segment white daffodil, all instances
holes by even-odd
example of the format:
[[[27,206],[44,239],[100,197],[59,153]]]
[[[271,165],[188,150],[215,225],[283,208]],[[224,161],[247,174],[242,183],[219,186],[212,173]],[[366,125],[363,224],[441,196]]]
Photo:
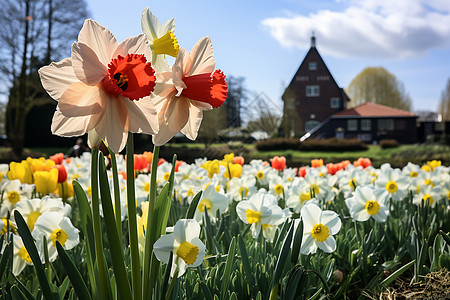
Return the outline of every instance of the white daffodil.
[[[385,198],[383,197],[377,198],[373,188],[366,186],[358,186],[355,191],[352,197],[345,200],[345,202],[350,212],[352,218],[357,221],[366,221],[371,217],[379,222],[385,222],[389,211],[388,207],[385,204]]]
[[[375,182],[375,186],[381,189],[384,189],[384,193],[390,196],[394,200],[398,201],[402,200],[405,196],[405,192],[408,186],[409,182],[408,177],[404,176],[400,170],[386,167],[380,174]]]
[[[227,192],[231,199],[236,201],[240,201],[246,199],[247,199],[257,192],[256,185],[256,177],[249,175],[238,178],[232,178],[228,183],[228,188]]]
[[[161,187],[165,185],[168,181],[170,177],[170,175],[172,168],[172,164],[167,162],[165,162],[163,163],[157,167],[157,185]]]
[[[317,199],[313,197],[309,186],[305,185],[293,185],[291,192],[289,196],[286,201],[286,205],[290,208],[296,213],[299,213],[303,206],[308,203],[314,203],[318,205],[319,204]]]
[[[258,237],[263,227],[275,226],[281,224],[289,215],[288,211],[280,208],[277,203],[277,198],[264,190],[260,190],[248,200],[241,201],[237,204],[236,209],[237,214],[242,221],[247,224],[251,224],[251,230],[254,238]]]
[[[177,57],[179,50],[178,42],[174,34],[175,28],[175,23],[173,18],[166,21],[162,25],[156,17],[152,13],[147,6],[142,13],[141,24],[142,30],[148,40],[149,45],[152,51],[152,64],[157,73],[164,72],[169,70],[169,65],[164,56],[169,55],[173,57]]]
[[[79,242],[79,230],[73,226],[69,218],[58,212],[45,212],[37,220],[34,226],[32,233],[33,238],[36,240],[38,251],[42,251],[42,247],[47,246],[50,261],[54,261],[57,257],[56,242],[57,240],[65,250],[69,250],[75,247]],[[47,245],[43,245],[43,237],[46,236]]]
[[[410,178],[414,178],[418,176],[421,171],[420,166],[412,163],[411,162],[407,162],[409,163],[402,169],[402,172],[405,176],[409,176]]]
[[[36,222],[41,215],[46,212],[58,212],[67,215],[65,212],[65,206],[61,198],[51,198],[48,196],[46,196],[41,199],[27,199],[22,201],[17,204],[15,210],[19,211],[23,217],[29,227],[30,231],[33,231]],[[13,218],[14,214],[11,215]]]
[[[216,220],[216,214],[218,210],[221,215],[228,207],[229,203],[228,198],[223,194],[217,192],[215,186],[209,185],[203,192],[196,210],[194,215],[194,219],[199,222],[201,220],[204,213],[206,209],[211,220],[214,221]]]
[[[269,192],[279,198],[285,198],[286,195],[288,190],[289,184],[289,183],[283,180],[279,175],[275,174],[271,174],[269,177]]]
[[[175,275],[176,270],[178,270],[178,277],[182,276],[185,272],[187,267],[196,267],[202,264],[206,248],[202,241],[199,239],[200,229],[200,225],[195,220],[189,219],[181,219],[175,224],[173,233],[161,236],[154,244],[153,249],[155,255],[158,260],[165,263],[168,263],[171,251],[173,254],[173,262],[171,272],[171,276]]]
[[[13,235],[13,242],[14,246],[13,253],[13,264],[12,273],[16,276],[18,276],[23,270],[27,265],[33,265],[31,258],[29,254],[24,245],[21,237],[17,235]]]
[[[360,167],[354,167],[351,164],[346,170],[342,170],[338,172],[338,182],[339,186],[345,197],[350,196],[356,188],[358,186],[362,186],[367,185],[371,183],[371,179],[369,175]]]
[[[20,201],[28,198],[28,196],[22,191],[21,186],[22,185],[20,180],[16,179],[16,180],[7,181],[2,188],[3,200],[1,203],[0,216],[6,216],[7,212],[11,212],[14,208]]]
[[[413,203],[419,206],[422,201],[427,202],[429,206],[434,207],[439,199],[440,201],[441,188],[439,187],[435,187],[431,185],[421,185],[419,189],[417,194],[413,196]]]
[[[243,170],[243,174],[247,175],[248,174],[256,177],[257,180],[259,184],[264,186],[269,184],[269,177],[271,174],[275,174],[277,173],[269,164],[265,164],[262,160],[252,160],[249,165],[244,165]]]
[[[303,222],[303,236],[301,248],[301,254],[308,254],[317,252],[317,247],[328,253],[335,251],[336,247],[336,243],[333,235],[339,231],[341,227],[341,220],[335,212],[329,210],[323,211],[315,204],[308,204],[303,207],[301,211],[301,215]]]

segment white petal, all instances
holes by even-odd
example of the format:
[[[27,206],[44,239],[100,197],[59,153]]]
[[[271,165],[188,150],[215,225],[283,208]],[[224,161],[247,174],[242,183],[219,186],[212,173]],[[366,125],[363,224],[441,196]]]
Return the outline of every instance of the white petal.
[[[106,67],[110,62],[113,54],[118,44],[116,39],[110,31],[96,22],[90,19],[89,19],[84,22],[84,24],[78,36],[78,42],[85,44],[94,51],[100,62]]]
[[[101,113],[106,105],[105,93],[100,85],[93,86],[87,85],[82,82],[76,82],[71,84],[62,95],[58,104],[60,112],[68,117],[75,117],[84,116]]]
[[[163,36],[165,34],[169,31],[171,31],[173,34],[175,31],[175,23],[174,18],[172,18],[164,22],[160,29],[159,34],[159,36]]]
[[[167,234],[169,235],[164,235],[162,236],[154,243],[153,248],[154,253],[157,259],[162,262],[167,263],[168,263],[170,257],[170,253],[173,251],[174,247],[174,234]]]
[[[94,51],[85,44],[74,42],[72,46],[72,64],[74,73],[79,80],[88,85],[95,85],[101,81],[107,74],[107,65],[103,64],[99,59]]]
[[[141,25],[143,33],[145,34],[149,41],[153,41],[153,40],[158,38],[159,36],[156,34],[160,31],[161,25],[159,21],[156,16],[154,16],[147,6],[142,13],[141,21]]]
[[[320,223],[320,216],[322,212],[320,208],[317,205],[309,203],[305,205],[304,205],[302,209],[301,210],[301,215],[303,222],[305,231],[309,231],[312,230],[313,226]]]
[[[152,140],[154,145],[160,146],[165,144],[178,132],[171,131],[168,125],[167,125],[163,122],[159,124],[159,130],[157,134],[153,135],[153,139]]]
[[[45,89],[54,100],[59,100],[61,96],[64,92],[70,85],[78,80],[74,73],[72,65],[71,58],[67,58],[59,62],[53,62],[48,66],[43,67],[38,70],[42,85]]]
[[[303,236],[300,253],[307,255],[311,253],[315,253],[317,250],[317,246],[314,240],[314,239],[310,233],[307,233],[303,235]]]
[[[73,117],[66,117],[57,109],[54,114],[52,121],[51,130],[53,134],[60,136],[70,137],[75,136],[79,136],[85,134],[88,130],[90,126],[91,116]]]
[[[335,212],[328,210],[322,212],[320,221],[323,225],[328,226],[331,235],[335,234],[340,230],[341,226],[341,221],[339,217]]]
[[[201,240],[197,237],[196,237],[190,241],[190,243],[198,247],[199,251],[199,254],[198,254],[195,262],[191,265],[188,266],[191,267],[196,267],[202,264],[204,256],[205,256],[206,247]]]
[[[184,127],[188,121],[189,117],[189,101],[184,97],[175,98],[169,102],[166,110],[164,115],[164,119],[168,126],[171,131],[176,132],[180,131]]]
[[[152,52],[147,42],[146,37],[142,34],[139,35],[125,39],[122,43],[121,42],[118,46],[112,57],[112,58],[116,58],[119,54],[124,57],[128,54],[144,54],[148,62],[152,63]]]
[[[330,235],[324,242],[319,242],[317,243],[318,247],[324,251],[325,252],[330,253],[336,250],[336,243],[334,237]]]
[[[185,72],[186,76],[208,73],[213,73],[215,66],[215,62],[213,50],[211,42],[209,37],[204,37],[197,42],[194,46],[189,54],[192,60],[192,64],[189,69],[187,75]]]
[[[129,127],[129,131],[136,133],[145,133],[150,135],[155,134],[158,130],[159,126],[157,113],[153,103],[150,97],[146,97],[136,101],[123,101],[126,107],[129,114],[130,122]]]
[[[180,131],[187,137],[192,140],[195,140],[197,137],[198,131],[202,122],[203,114],[202,110],[201,110],[196,107],[192,105],[189,105],[189,115],[188,120],[184,127]]]

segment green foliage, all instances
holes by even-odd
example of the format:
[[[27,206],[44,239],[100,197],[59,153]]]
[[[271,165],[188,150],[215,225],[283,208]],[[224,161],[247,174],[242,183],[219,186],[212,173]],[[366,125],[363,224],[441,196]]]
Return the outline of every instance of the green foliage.
[[[399,147],[400,145],[396,140],[392,139],[386,139],[384,140],[380,140],[379,145],[382,149],[395,148]]]

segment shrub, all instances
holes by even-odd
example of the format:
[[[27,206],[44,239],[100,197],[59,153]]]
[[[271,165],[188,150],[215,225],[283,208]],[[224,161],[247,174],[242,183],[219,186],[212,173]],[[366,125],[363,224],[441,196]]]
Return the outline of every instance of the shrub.
[[[394,139],[387,139],[383,140],[380,140],[379,145],[382,149],[393,148],[399,147],[401,145]]]
[[[266,139],[255,142],[255,146],[257,150],[262,151],[280,150],[284,150],[291,149],[298,150],[300,145],[300,142],[298,138],[274,138],[272,139]]]
[[[343,139],[331,138],[329,139],[309,139],[300,144],[300,150],[307,151],[356,151],[367,150],[368,146],[362,141],[358,139]]]

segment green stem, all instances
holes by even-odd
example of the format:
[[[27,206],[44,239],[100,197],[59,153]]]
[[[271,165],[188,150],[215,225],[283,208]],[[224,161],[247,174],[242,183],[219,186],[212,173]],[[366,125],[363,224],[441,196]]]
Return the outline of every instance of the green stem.
[[[113,175],[114,200],[115,216],[116,225],[118,233],[119,233],[119,237],[121,244],[123,244],[122,237],[122,229],[121,212],[120,191],[119,185],[118,174],[117,163],[115,154],[108,146],[109,155],[110,153],[111,163],[111,167]]]
[[[165,295],[165,299],[167,300],[172,299],[172,294],[175,282],[179,279],[178,278],[179,271],[178,267],[177,267],[173,277],[171,281],[170,285]]]
[[[108,287],[107,280],[107,273],[105,267],[104,255],[103,250],[103,243],[102,239],[103,235],[101,229],[99,207],[99,199],[98,176],[98,149],[92,149],[91,168],[91,183],[92,203],[93,221],[95,244],[95,249],[97,262],[97,266],[99,281],[99,293],[102,299],[111,299],[112,297],[111,292]]]
[[[141,273],[139,256],[138,237],[137,231],[136,210],[135,184],[134,177],[134,142],[132,133],[128,133],[128,138],[126,150],[126,161],[127,183],[127,195],[128,217],[128,227],[130,243],[131,257],[132,281],[132,287],[134,298],[134,300],[138,300],[141,299],[142,282],[141,281]]]
[[[157,169],[159,157],[159,153],[160,147],[155,145],[154,147],[152,163],[151,167],[150,188],[149,202],[148,209],[148,215],[147,224],[145,232],[144,257],[143,266],[143,295],[142,299],[152,299],[153,293],[153,288],[155,284],[150,278],[151,259],[153,255],[153,245],[155,241],[154,233],[152,236],[152,229],[153,231],[157,228],[152,228],[152,224],[154,217],[155,206],[156,196],[156,183]]]

